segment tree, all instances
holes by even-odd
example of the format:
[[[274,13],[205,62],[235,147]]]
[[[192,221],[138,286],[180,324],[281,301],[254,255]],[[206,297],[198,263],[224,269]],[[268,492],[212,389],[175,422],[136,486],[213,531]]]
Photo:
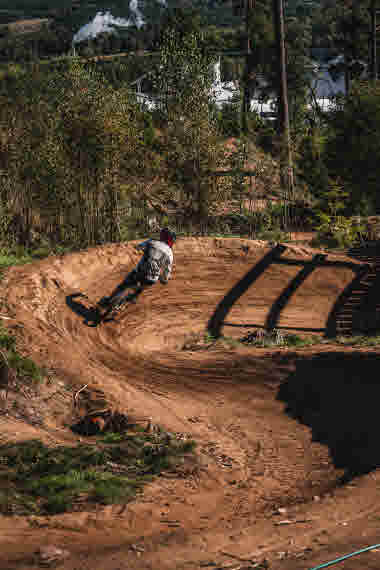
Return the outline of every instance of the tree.
[[[0,116],[4,129],[0,142],[0,164],[4,174],[0,194],[0,214],[11,222],[17,219],[21,230],[15,237],[21,244],[30,245],[34,229],[57,241],[65,240],[83,246],[120,239],[119,208],[124,192],[132,189],[136,191],[150,176],[154,163],[141,135],[142,129],[141,111],[127,88],[115,89],[97,73],[74,62],[66,72],[55,71],[45,75],[41,72],[24,74],[14,82],[14,92],[1,93]]]
[[[370,59],[371,76],[372,80],[376,82],[378,73],[377,66],[377,4],[376,0],[371,0],[370,3],[371,32],[370,47],[370,52],[371,50],[369,61]]]
[[[354,84],[349,95],[338,101],[329,121],[329,127],[330,133],[327,141],[325,155],[330,177],[341,180],[344,187],[349,194],[346,202],[348,214],[362,214],[365,207],[366,213],[377,213],[380,209],[380,198],[378,190],[378,182],[380,174],[380,140],[378,135],[380,127],[380,85],[369,83]]]
[[[170,198],[173,204],[176,196],[180,195],[180,202],[184,205],[182,210],[188,221],[193,222],[202,229],[206,227],[209,210],[223,184],[223,180],[212,175],[223,164],[224,152],[219,143],[216,117],[212,108],[213,60],[197,31],[181,27],[167,29],[162,39],[159,60],[156,71],[156,86],[161,98],[160,105],[161,120],[163,127],[163,134],[161,138],[162,149],[166,162],[165,178],[172,189]]]
[[[338,55],[343,54],[344,58],[338,65],[337,70],[343,70],[345,75],[346,93],[350,91],[352,81],[360,77],[364,70],[365,64],[369,59],[369,52],[370,18],[369,16],[370,0],[364,0],[360,2],[353,0],[338,0],[332,3],[328,0],[324,0],[325,5],[322,14],[319,16],[324,18],[326,27],[326,35],[328,35],[330,46]]]
[[[270,0],[237,0],[233,5],[233,11],[241,18],[240,28],[237,32],[239,40],[239,46],[244,57],[245,61],[243,73],[241,77],[242,103],[242,117],[241,121],[243,134],[247,135],[249,130],[248,117],[250,110],[250,101],[259,88],[259,76],[263,76],[267,79],[268,71],[272,68],[274,60],[274,53],[273,46],[274,38],[273,21],[270,3]]]
[[[277,90],[278,104],[278,130],[279,134],[282,138],[286,153],[286,159],[287,175],[285,184],[287,188],[289,198],[293,196],[294,187],[292,154],[290,132],[287,78],[286,62],[285,41],[284,14],[282,0],[273,0],[273,7],[276,35],[277,54],[279,82]]]

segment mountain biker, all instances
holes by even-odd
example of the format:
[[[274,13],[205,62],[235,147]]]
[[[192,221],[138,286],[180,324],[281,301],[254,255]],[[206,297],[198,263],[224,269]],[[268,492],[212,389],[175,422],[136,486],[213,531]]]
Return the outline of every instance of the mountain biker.
[[[172,272],[173,260],[173,254],[172,247],[176,240],[176,232],[166,227],[161,229],[159,240],[149,239],[137,245],[135,249],[139,249],[144,252],[143,256],[140,260],[135,269],[130,272],[124,280],[114,291],[109,297],[104,297],[99,301],[98,306],[105,308],[111,305],[115,306],[120,305],[124,298],[128,296],[129,300],[135,299],[143,290],[146,287],[154,285],[159,279],[162,284],[167,284]],[[131,297],[125,293],[127,288],[135,287],[135,294]]]

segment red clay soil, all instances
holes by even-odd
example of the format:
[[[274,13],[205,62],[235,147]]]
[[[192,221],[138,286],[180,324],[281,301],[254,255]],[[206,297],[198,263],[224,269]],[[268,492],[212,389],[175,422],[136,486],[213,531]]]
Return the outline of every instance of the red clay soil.
[[[206,567],[250,567],[239,560],[268,561],[272,570],[302,570],[379,542],[380,510],[377,432],[379,391],[377,379],[380,358],[376,349],[353,349],[321,344],[299,349],[264,349],[223,344],[201,350],[183,350],[184,344],[206,328],[208,320],[227,292],[270,250],[263,243],[236,239],[181,239],[175,247],[175,271],[167,287],[158,284],[143,293],[136,305],[131,305],[119,321],[89,328],[68,303],[68,296],[83,291],[95,300],[111,291],[140,258],[132,243],[107,246],[10,269],[1,285],[1,294],[14,328],[25,353],[54,372],[54,382],[71,396],[87,383],[102,389],[120,410],[138,417],[149,417],[169,431],[191,434],[197,442],[202,468],[183,478],[160,477],[146,488],[142,497],[122,511],[119,506],[100,507],[95,511],[44,517],[0,517],[0,569],[33,568],[32,556],[38,547],[49,543],[69,550],[71,555],[61,565],[62,570],[122,570],[141,569],[168,570]],[[283,309],[278,326],[307,329],[323,329],[335,301],[354,276],[349,268],[320,267],[308,276]],[[274,302],[301,267],[272,264],[231,308],[226,318],[229,323],[263,324]],[[49,412],[42,427],[0,415],[1,436],[5,439],[26,439],[36,436],[55,445],[79,440],[67,427],[71,415],[70,399],[58,396],[49,400]],[[347,560],[342,567],[346,569],[380,569],[380,551]],[[282,257],[309,261],[315,250],[290,246]],[[241,338],[248,328],[224,327],[224,334]]]

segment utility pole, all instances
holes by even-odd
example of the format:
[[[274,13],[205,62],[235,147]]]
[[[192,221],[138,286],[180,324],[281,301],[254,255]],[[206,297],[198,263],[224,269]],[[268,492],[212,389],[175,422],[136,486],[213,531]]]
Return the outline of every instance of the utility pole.
[[[284,15],[283,0],[273,0],[273,10],[277,51],[278,72],[279,76],[278,81],[278,133],[282,139],[286,154],[287,177],[282,174],[282,179],[283,185],[287,192],[289,199],[293,198],[294,190],[294,180],[292,156],[288,99],[286,60]]]
[[[371,0],[370,7],[371,32],[370,35],[370,43],[371,49],[370,60],[371,78],[373,81],[377,81],[377,13],[376,0]]]

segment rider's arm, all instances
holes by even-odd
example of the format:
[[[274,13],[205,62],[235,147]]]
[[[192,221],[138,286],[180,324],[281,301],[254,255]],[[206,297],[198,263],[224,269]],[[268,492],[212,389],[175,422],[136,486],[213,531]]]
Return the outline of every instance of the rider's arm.
[[[135,246],[136,249],[144,250],[147,245],[153,240],[149,239],[140,243]]]

